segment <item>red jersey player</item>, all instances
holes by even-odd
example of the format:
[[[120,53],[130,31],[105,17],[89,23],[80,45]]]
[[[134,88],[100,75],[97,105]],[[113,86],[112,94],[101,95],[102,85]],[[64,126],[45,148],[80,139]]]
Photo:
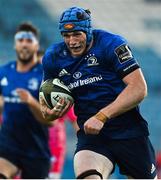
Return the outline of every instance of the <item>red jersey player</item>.
[[[65,122],[63,121],[67,120],[71,122],[75,130],[77,130],[78,127],[76,121],[76,117],[73,111],[73,108],[71,108],[66,115],[56,121],[53,126],[49,128],[49,145],[52,157],[51,158],[51,168],[49,174],[49,178],[53,179],[57,179],[61,178],[65,158],[66,150],[66,135]]]

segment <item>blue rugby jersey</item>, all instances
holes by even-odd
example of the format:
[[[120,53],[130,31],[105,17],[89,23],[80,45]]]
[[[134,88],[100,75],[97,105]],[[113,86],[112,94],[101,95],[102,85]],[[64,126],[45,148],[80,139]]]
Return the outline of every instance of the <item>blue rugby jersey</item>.
[[[59,43],[55,44],[48,48],[43,59],[44,76],[44,80],[51,78],[58,78],[64,82],[69,88],[72,92],[75,102],[75,112],[78,117],[78,124],[81,129],[83,129],[83,125],[86,120],[96,113],[101,109],[109,104],[114,101],[119,94],[126,86],[122,80],[126,75],[139,68],[138,62],[134,58],[126,40],[122,37],[118,35],[114,34],[101,30],[94,30],[94,41],[93,45],[90,50],[81,57],[73,58],[70,54],[64,42]],[[123,114],[111,119],[106,122],[103,128],[100,133],[105,135],[107,137],[115,139],[126,139],[145,135],[149,135],[147,124],[148,123],[144,120],[139,111],[139,107],[137,107]]]
[[[3,123],[0,132],[0,145],[2,142],[2,146],[18,154],[31,157],[38,158],[49,158],[50,155],[48,147],[48,130],[46,126],[39,123],[31,112],[27,104],[21,102],[19,97],[15,90],[18,88],[23,88],[27,90],[38,100],[39,92],[39,87],[41,83],[42,79],[42,65],[40,64],[35,65],[30,71],[26,72],[17,72],[16,67],[16,62],[11,62],[5,65],[0,68],[0,93],[4,98],[4,102],[5,102],[4,106],[3,115]]]

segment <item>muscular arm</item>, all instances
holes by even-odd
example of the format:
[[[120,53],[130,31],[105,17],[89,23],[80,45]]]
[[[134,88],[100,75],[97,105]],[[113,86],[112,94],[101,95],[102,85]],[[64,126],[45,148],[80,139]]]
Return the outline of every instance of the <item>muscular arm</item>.
[[[133,108],[139,104],[144,98],[147,94],[147,86],[141,71],[140,69],[137,69],[125,77],[124,78],[123,80],[126,84],[127,85],[125,89],[119,94],[115,101],[110,104],[102,109],[100,110],[101,114],[99,113],[90,118],[86,121],[84,125],[84,129],[86,134],[98,134],[99,132],[102,128],[104,124],[104,123],[107,119],[108,118],[113,118]],[[99,114],[99,118],[98,115],[98,114]],[[103,112],[103,116],[102,114]]]
[[[142,73],[140,69],[137,69],[128,75],[124,77],[123,81],[124,81],[127,86],[126,87],[119,95],[114,102],[102,109],[101,112],[103,112],[108,118],[112,118],[117,116],[133,108],[139,104],[144,98],[147,94],[147,86]]]

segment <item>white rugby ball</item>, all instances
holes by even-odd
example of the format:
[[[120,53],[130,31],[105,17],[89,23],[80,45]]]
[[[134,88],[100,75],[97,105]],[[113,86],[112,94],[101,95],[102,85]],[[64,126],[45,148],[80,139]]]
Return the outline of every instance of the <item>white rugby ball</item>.
[[[49,79],[42,83],[42,85],[40,87],[39,92],[39,96],[41,96],[44,100],[50,109],[52,109],[57,103],[60,99],[62,97],[66,99],[66,101],[70,101],[72,106],[73,102],[74,104],[74,100],[71,95],[71,91],[69,90],[67,86],[66,86],[57,78],[53,79]]]

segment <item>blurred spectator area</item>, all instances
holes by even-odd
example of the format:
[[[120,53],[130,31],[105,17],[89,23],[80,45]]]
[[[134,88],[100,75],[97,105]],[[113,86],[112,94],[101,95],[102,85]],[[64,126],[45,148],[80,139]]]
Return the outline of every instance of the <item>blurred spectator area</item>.
[[[161,77],[161,6],[161,0],[29,0],[25,1],[19,0],[0,0],[0,26],[1,24],[0,33],[0,63],[2,64],[16,57],[13,47],[15,29],[20,22],[25,21],[32,21],[39,29],[41,33],[41,46],[45,49],[51,44],[60,40],[61,38],[58,29],[58,25],[59,17],[63,10],[72,6],[79,6],[91,10],[94,27],[104,29],[122,35],[127,39],[132,50],[142,69],[148,84],[148,95],[140,105],[142,113],[149,123],[150,131],[150,137],[154,146],[156,151],[161,150]],[[68,145],[69,149],[67,159],[73,153],[74,145],[70,142],[74,142],[73,136],[71,136],[70,130],[68,130],[68,138],[69,136]],[[68,126],[67,124],[67,129],[70,129]]]
[[[15,56],[14,47],[13,45],[14,41],[14,37],[15,31],[18,25],[22,22],[26,21],[30,21],[38,27],[40,31],[41,40],[40,41],[44,49],[45,48],[52,43],[50,42],[57,41],[58,34],[57,29],[57,25],[55,22],[54,18],[51,18],[47,11],[36,1],[34,0],[29,0],[25,1],[19,0],[14,0],[8,1],[4,0],[0,0],[0,52],[0,62],[3,63],[14,58]]]

